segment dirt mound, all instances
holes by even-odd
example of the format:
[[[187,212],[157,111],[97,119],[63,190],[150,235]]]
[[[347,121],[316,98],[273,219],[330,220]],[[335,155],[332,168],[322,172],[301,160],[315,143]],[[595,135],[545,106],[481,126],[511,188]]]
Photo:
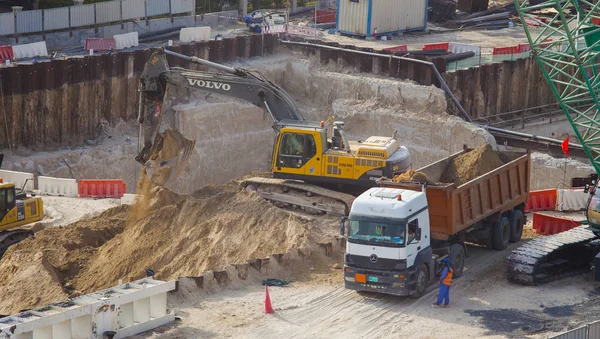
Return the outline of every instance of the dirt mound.
[[[37,233],[35,238],[26,240],[11,247],[0,262],[0,314],[10,314],[25,308],[37,306],[83,293],[87,293],[114,285],[121,279],[128,281],[145,277],[145,268],[152,268],[156,273],[156,278],[163,280],[175,279],[181,276],[199,275],[208,270],[220,269],[229,264],[243,263],[250,259],[263,258],[271,254],[284,253],[295,247],[308,254],[329,236],[336,233],[338,221],[331,217],[308,217],[277,208],[256,195],[229,184],[210,188],[202,199],[180,196],[160,187],[150,188],[145,196],[134,205],[114,208],[100,215],[66,227],[45,229]]]
[[[72,277],[76,276],[100,247],[112,239],[124,229],[128,206],[120,206],[106,211],[98,216],[84,221],[80,221],[67,227],[49,227],[36,233],[35,238],[26,240],[10,247],[0,262],[0,314],[8,314],[17,312],[23,309],[41,305],[78,294],[71,281]]]
[[[444,173],[439,182],[448,183],[454,183],[459,186],[486,173],[504,165],[504,163],[489,144],[480,147],[457,157],[447,165]]]
[[[416,172],[415,170],[410,169],[410,170],[406,172],[394,177],[393,180],[395,182],[411,181],[422,182],[420,183],[426,182],[430,183],[427,177],[425,173],[420,172]]]

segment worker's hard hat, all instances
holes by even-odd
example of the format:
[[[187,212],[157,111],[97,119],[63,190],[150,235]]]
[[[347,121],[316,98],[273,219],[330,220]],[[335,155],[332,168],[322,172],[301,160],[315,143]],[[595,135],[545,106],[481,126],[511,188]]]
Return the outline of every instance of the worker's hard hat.
[[[448,258],[445,258],[441,261],[443,262],[449,265],[450,265],[450,262]]]

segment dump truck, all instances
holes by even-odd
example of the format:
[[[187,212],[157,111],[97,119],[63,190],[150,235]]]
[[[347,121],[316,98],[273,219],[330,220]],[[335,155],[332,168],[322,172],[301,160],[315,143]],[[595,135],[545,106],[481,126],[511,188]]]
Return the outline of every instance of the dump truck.
[[[465,149],[441,160],[417,170],[427,176],[426,182],[405,181],[399,182],[383,178],[377,181],[379,187],[371,188],[354,200],[348,217],[342,217],[340,231],[347,240],[344,269],[345,288],[360,291],[369,291],[395,295],[420,297],[425,293],[427,286],[440,274],[442,258],[449,257],[456,278],[461,276],[467,251],[466,242],[482,244],[502,251],[512,242],[519,242],[525,221],[524,208],[529,195],[530,165],[530,153],[495,152],[505,164],[458,186],[454,183],[438,183],[449,163],[457,157],[472,150]]]

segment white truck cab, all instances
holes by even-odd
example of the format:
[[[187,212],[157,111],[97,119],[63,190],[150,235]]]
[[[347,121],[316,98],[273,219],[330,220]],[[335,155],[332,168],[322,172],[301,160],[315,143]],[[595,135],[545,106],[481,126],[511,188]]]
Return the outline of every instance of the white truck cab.
[[[439,256],[434,254],[431,246],[430,225],[428,206],[424,185],[422,191],[377,187],[369,189],[354,200],[349,216],[342,218],[341,233],[347,233],[346,250],[344,268],[345,288],[361,291],[370,291],[404,296],[409,295],[421,296],[425,291],[428,284],[435,276],[439,270],[437,260]]]

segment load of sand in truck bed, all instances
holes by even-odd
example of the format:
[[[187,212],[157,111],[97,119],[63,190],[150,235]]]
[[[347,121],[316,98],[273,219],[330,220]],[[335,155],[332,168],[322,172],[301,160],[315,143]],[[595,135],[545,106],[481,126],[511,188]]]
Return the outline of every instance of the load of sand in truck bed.
[[[156,279],[166,280],[176,279],[180,276],[197,276],[208,270],[221,269],[227,265],[244,263],[249,260],[287,252],[294,247],[310,254],[313,261],[307,266],[328,267],[314,249],[329,235],[335,234],[339,222],[336,218],[308,216],[277,208],[253,192],[242,190],[235,181],[225,185],[205,187],[192,196],[181,196],[160,187],[151,188],[134,206],[120,206],[106,211],[100,215],[65,227],[50,227],[40,231],[32,238],[10,247],[0,262],[0,314],[11,314],[23,309],[42,305],[115,285],[119,280],[128,281],[145,277],[145,269],[150,268],[156,272]],[[311,272],[303,272],[307,277]]]
[[[397,176],[393,179],[395,182],[412,181],[437,185],[442,185],[452,183],[458,186],[470,181],[505,164],[497,152],[493,150],[491,145],[488,144],[461,155],[449,162],[438,182],[431,182],[425,173],[412,170]]]

